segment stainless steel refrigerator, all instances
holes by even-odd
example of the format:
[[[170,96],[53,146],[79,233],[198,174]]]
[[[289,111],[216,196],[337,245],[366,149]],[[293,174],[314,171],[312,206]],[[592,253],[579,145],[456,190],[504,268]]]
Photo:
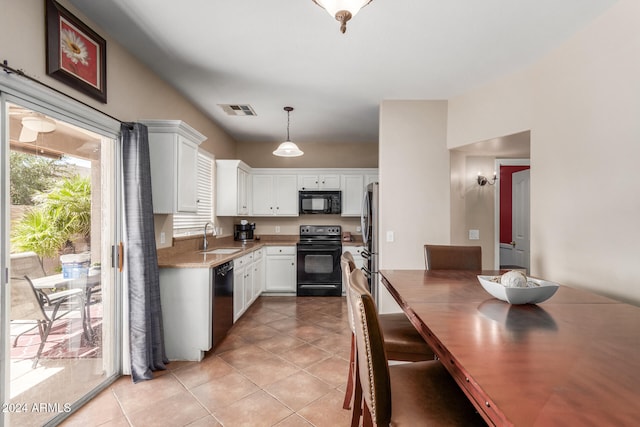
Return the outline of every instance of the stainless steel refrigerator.
[[[368,185],[363,198],[363,202],[361,218],[361,222],[363,241],[365,248],[362,255],[365,260],[364,272],[367,277],[371,292],[377,307],[378,303],[378,287],[379,281],[378,277],[379,259],[379,254],[378,250],[379,238],[378,226],[379,218],[379,183],[375,182]]]

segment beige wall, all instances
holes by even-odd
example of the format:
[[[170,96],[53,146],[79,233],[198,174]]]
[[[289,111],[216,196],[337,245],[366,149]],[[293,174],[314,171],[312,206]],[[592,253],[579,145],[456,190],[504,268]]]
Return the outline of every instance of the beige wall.
[[[178,119],[186,122],[207,137],[200,147],[221,159],[236,158],[236,142],[217,125],[174,89],[131,55],[97,26],[77,11],[69,2],[63,0],[59,2],[107,40],[107,105],[96,101],[46,75],[45,60],[45,23],[44,1],[36,0],[20,1],[0,0],[0,27],[4,33],[0,40],[0,51],[11,67],[22,70],[29,76],[37,79],[58,90],[122,121],[135,121],[143,119]],[[159,246],[170,246],[172,233],[172,215],[160,215],[155,218],[157,241]],[[226,219],[220,219],[223,228],[231,231],[231,223]],[[165,232],[167,244],[160,245],[159,232]]]
[[[446,244],[450,242],[450,182],[449,153],[446,146],[447,101],[383,101],[381,105],[380,126],[379,180],[380,184],[380,268],[424,268],[423,244],[427,243]],[[393,231],[395,242],[386,242],[387,231]]]
[[[298,143],[299,148],[305,153],[302,157],[290,158],[275,157],[272,153],[277,147],[279,142],[270,143],[266,142],[238,142],[237,157],[252,167],[257,168],[281,168],[285,167],[296,168],[378,168],[378,142],[366,143]]]
[[[637,224],[640,213],[640,169],[636,166],[640,155],[640,97],[640,32],[640,1],[621,0],[590,25],[529,69],[449,101],[448,147],[452,148],[518,130],[531,129],[531,274],[568,285],[587,288],[631,302],[640,303],[640,274],[636,266],[639,255],[640,228]]]
[[[202,144],[202,148],[221,158],[234,158],[236,151],[236,142],[174,89],[127,52],[120,45],[97,26],[77,11],[69,2],[63,0],[59,2],[107,40],[107,105],[96,101],[46,75],[45,58],[45,23],[44,1],[19,1],[1,0],[3,12],[0,16],[0,26],[3,30],[3,35],[0,39],[0,50],[10,66],[23,70],[27,74],[85,103],[122,121],[134,121],[142,119],[181,119],[209,138]]]

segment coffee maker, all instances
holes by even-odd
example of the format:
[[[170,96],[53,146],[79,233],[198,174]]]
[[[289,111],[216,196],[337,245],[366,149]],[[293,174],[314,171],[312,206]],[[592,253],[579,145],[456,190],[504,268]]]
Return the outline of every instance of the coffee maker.
[[[234,224],[234,241],[240,241],[244,242],[253,240],[254,238],[255,223],[248,223],[245,219],[239,224]]]

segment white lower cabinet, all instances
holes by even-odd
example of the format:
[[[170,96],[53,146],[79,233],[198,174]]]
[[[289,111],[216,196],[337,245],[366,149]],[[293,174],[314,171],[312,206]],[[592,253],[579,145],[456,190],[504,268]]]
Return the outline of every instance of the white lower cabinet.
[[[234,280],[233,307],[233,318],[234,324],[238,319],[244,312],[244,281],[245,267],[238,267],[235,259],[234,262]]]
[[[264,268],[264,250],[261,248],[242,256],[234,260],[234,322],[238,320],[255,301],[260,295],[263,290],[265,281]]]
[[[160,285],[160,292],[164,330],[164,340],[166,354],[169,360],[182,360],[199,361],[203,359],[204,353],[212,347],[212,312],[213,290],[211,274],[213,269],[207,268],[161,268],[159,273]]]
[[[264,289],[265,280],[264,255],[264,249],[260,249],[254,252],[253,267],[253,275],[252,279],[253,285],[253,290],[252,303],[258,298]]]
[[[296,292],[296,246],[266,246],[266,276],[265,291],[270,292]]]

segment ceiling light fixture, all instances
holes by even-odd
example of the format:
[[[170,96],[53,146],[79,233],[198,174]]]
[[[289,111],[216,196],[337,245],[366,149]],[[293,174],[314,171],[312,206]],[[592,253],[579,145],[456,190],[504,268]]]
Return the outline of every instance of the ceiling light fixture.
[[[340,31],[345,34],[347,21],[348,21],[357,14],[360,9],[370,3],[373,0],[312,0],[318,5],[323,8],[332,16],[341,23]]]
[[[33,115],[26,116],[21,119],[22,128],[19,137],[19,142],[34,142],[36,139],[39,133],[48,133],[54,131],[56,128],[56,122],[53,120],[40,114],[31,114]]]
[[[275,156],[286,157],[295,157],[302,156],[304,153],[298,147],[295,143],[291,142],[289,134],[290,122],[290,112],[294,110],[294,108],[288,106],[283,108],[287,113],[287,137],[286,141],[282,142],[278,147],[273,153]]]

